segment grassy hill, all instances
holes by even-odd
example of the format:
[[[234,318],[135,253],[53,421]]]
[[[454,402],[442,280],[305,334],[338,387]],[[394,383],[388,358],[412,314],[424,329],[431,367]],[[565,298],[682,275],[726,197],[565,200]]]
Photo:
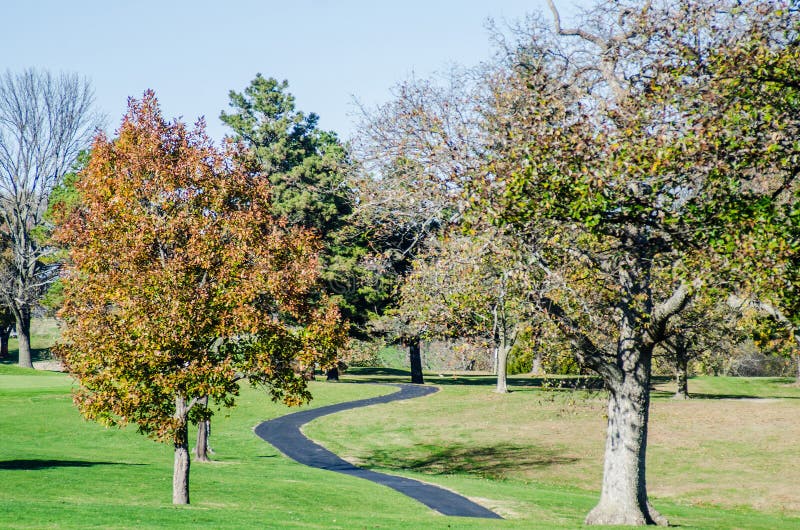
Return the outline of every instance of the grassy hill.
[[[66,375],[0,366],[0,477],[0,528],[187,528],[201,525],[216,528],[577,528],[597,499],[602,469],[604,395],[600,392],[544,390],[525,377],[514,378],[514,393],[494,395],[491,377],[429,377],[442,391],[429,397],[350,411],[317,420],[304,429],[309,436],[361,465],[418,478],[456,490],[501,513],[507,519],[494,521],[444,517],[393,491],[362,480],[295,464],[255,436],[251,429],[261,421],[290,411],[249,388],[242,391],[238,408],[215,416],[211,439],[215,462],[191,465],[192,506],[178,508],[171,506],[172,449],[137,434],[134,427],[112,431],[82,420],[70,400],[71,381]],[[800,465],[796,458],[796,442],[800,437],[800,390],[781,379],[694,378],[689,384],[699,398],[686,402],[670,400],[668,385],[660,385],[654,392],[648,482],[656,507],[682,528],[800,528]],[[371,384],[333,384],[313,382],[314,406],[391,392],[389,387]],[[353,370],[344,380],[361,382],[407,380],[407,374],[395,370]]]

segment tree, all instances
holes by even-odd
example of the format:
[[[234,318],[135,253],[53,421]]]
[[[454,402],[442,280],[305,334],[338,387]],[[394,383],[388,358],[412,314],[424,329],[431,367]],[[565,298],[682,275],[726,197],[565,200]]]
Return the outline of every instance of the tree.
[[[481,144],[479,116],[473,112],[476,86],[468,72],[453,71],[444,84],[421,80],[404,83],[397,87],[395,100],[374,109],[366,109],[353,147],[360,166],[354,185],[360,191],[355,220],[370,242],[370,257],[382,288],[374,298],[371,326],[375,332],[386,334],[408,346],[413,382],[423,383],[420,344],[421,328],[401,310],[395,311],[400,300],[400,288],[416,257],[426,252],[426,246],[440,232],[459,222],[464,208],[462,180],[479,164]]]
[[[306,114],[296,109],[294,97],[288,91],[288,83],[257,74],[243,92],[229,91],[231,113],[221,112],[220,119],[233,130],[233,140],[244,142],[253,161],[273,185],[273,212],[286,218],[289,225],[314,230],[322,243],[321,261],[322,267],[321,275],[329,295],[336,300],[345,319],[353,324],[352,333],[360,335],[367,318],[366,293],[356,288],[365,273],[358,262],[366,252],[366,242],[351,226],[350,219],[354,202],[354,190],[345,183],[351,165],[346,149],[334,132],[321,130],[318,126],[319,117],[315,113]]]
[[[744,282],[728,297],[727,304],[735,310],[751,310],[764,317],[755,323],[753,331],[759,343],[768,338],[778,339],[767,341],[781,343],[780,349],[795,357],[797,368],[797,384],[800,385],[800,191],[795,190],[794,194],[778,204],[774,215],[781,220],[765,227],[769,232],[768,236],[763,238],[760,247],[755,248],[749,265],[761,260],[763,255],[769,256],[777,253],[784,258],[771,266],[769,275],[757,282]],[[789,67],[797,67],[794,63]]]
[[[534,21],[532,30],[508,48],[507,68],[494,79],[494,102],[487,114],[495,152],[475,190],[486,198],[481,208],[492,213],[496,222],[528,244],[531,258],[546,276],[542,289],[534,293],[543,312],[569,337],[583,364],[602,375],[609,390],[607,438],[601,501],[587,516],[587,524],[666,524],[666,520],[648,502],[645,469],[653,347],[664,341],[670,322],[686,308],[694,293],[712,288],[731,289],[729,277],[735,275],[754,285],[785,264],[786,252],[771,248],[754,268],[748,267],[773,226],[786,222],[776,207],[797,197],[800,124],[800,43],[796,8],[774,3],[689,0],[655,4],[615,2],[598,3],[575,28],[564,28],[553,3],[554,31]]]
[[[42,260],[43,264],[60,266],[68,257],[68,250],[53,239],[53,231],[58,220],[64,218],[75,208],[80,204],[80,194],[75,187],[81,171],[85,169],[89,161],[90,157],[88,150],[83,150],[78,155],[71,169],[64,175],[59,184],[54,187],[48,198],[48,206],[43,218],[44,222],[42,228],[37,234],[37,240],[51,250],[48,256]],[[47,288],[39,303],[49,315],[56,315],[63,303],[63,284],[58,274]]]
[[[689,371],[689,362],[710,351],[733,349],[734,345],[746,338],[741,325],[741,315],[724,302],[716,301],[702,296],[698,293],[683,312],[670,321],[663,340],[655,354],[662,353],[674,368],[676,384],[675,399],[689,399],[688,381]]]
[[[328,364],[345,338],[336,308],[318,297],[318,240],[308,231],[287,226],[285,221],[274,215],[269,182],[250,167],[232,142],[217,151],[205,133],[202,121],[190,132],[183,123],[163,120],[154,93],[146,92],[140,102],[132,98],[115,140],[98,134],[92,146],[91,157],[75,185],[81,201],[60,220],[54,238],[69,249],[69,258],[63,269],[64,301],[60,314],[66,325],[56,352],[79,385],[74,398],[83,415],[107,425],[137,424],[140,431],[157,440],[174,445],[173,504],[189,503],[188,425],[209,419],[213,411],[199,404],[208,397],[225,406],[232,406],[242,378],[269,389],[273,399],[294,405],[311,399],[302,374],[313,363]]]
[[[14,312],[8,306],[0,306],[0,358],[6,359],[9,354],[9,342],[11,334],[15,329],[16,321]],[[3,241],[4,245],[0,251],[0,269],[5,268],[10,268],[13,261],[13,252],[7,241]]]
[[[19,365],[32,368],[30,345],[30,321],[32,309],[55,276],[56,266],[43,260],[53,251],[36,237],[36,231],[41,229],[50,193],[61,180],[100,123],[99,118],[92,112],[93,94],[88,82],[75,75],[62,74],[58,76],[45,72],[30,69],[17,74],[7,71],[0,79],[0,231],[10,246],[12,257],[0,271],[0,295],[15,317],[19,343]]]
[[[800,385],[800,327],[797,323],[800,319],[797,313],[789,313],[790,317],[782,311],[780,306],[754,298],[743,298],[736,294],[728,296],[728,304],[735,310],[748,310],[755,311],[758,315],[766,318],[762,318],[753,323],[751,331],[758,342],[763,342],[767,341],[774,342],[773,337],[777,335],[777,342],[781,344],[782,349],[794,350],[794,354],[798,368],[797,384]],[[780,300],[788,305],[796,302],[796,284],[783,292],[790,295]],[[790,270],[792,277],[796,274],[795,270]],[[774,298],[780,299],[780,295]]]
[[[319,117],[313,113],[307,115],[296,109],[294,97],[288,92],[288,82],[257,75],[242,93],[230,91],[229,96],[232,113],[221,112],[220,119],[234,131],[232,138],[245,144],[253,160],[272,183],[274,192],[273,211],[287,219],[290,225],[315,230],[322,242],[322,278],[330,297],[336,301],[345,320],[351,324],[350,331],[355,337],[363,336],[369,310],[369,300],[374,291],[365,287],[364,277],[368,274],[358,262],[367,253],[364,239],[348,222],[352,212],[354,193],[345,183],[345,176],[350,169],[350,162],[345,149],[334,132],[324,131],[317,127]],[[338,380],[338,364],[328,369],[328,380]]]
[[[492,345],[496,357],[497,393],[507,393],[507,367],[509,354],[530,317],[530,305],[526,298],[532,280],[527,270],[503,236],[496,231],[487,229],[472,236],[453,230],[431,241],[426,251],[415,259],[413,269],[406,277],[400,288],[400,305],[394,312],[425,336],[443,338],[469,338],[480,339]]]
[[[234,131],[233,139],[244,142],[254,160],[273,185],[273,212],[286,218],[289,224],[315,229],[322,239],[343,226],[345,217],[351,210],[352,203],[349,191],[343,184],[343,172],[346,168],[346,153],[335,133],[321,130],[317,126],[319,118],[314,112],[308,115],[296,110],[294,97],[287,91],[289,83],[257,74],[242,94],[230,90],[229,97],[233,113],[221,112],[220,119]]]

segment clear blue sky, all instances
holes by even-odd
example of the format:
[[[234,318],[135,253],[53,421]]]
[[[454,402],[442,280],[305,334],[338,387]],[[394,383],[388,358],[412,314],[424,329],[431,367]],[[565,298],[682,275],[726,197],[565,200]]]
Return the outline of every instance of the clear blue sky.
[[[87,76],[93,84],[98,109],[107,115],[109,132],[118,126],[129,96],[139,97],[147,87],[155,90],[167,117],[181,117],[190,123],[205,115],[210,135],[217,141],[227,132],[218,119],[220,111],[228,108],[228,90],[241,91],[257,73],[288,80],[300,111],[319,113],[321,126],[348,138],[353,131],[354,97],[369,106],[389,100],[391,87],[412,74],[422,78],[453,64],[474,65],[492,53],[485,22],[489,16],[500,22],[517,20],[528,12],[547,9],[544,0],[306,0],[124,1],[5,0],[0,8],[4,23],[0,38],[0,69],[16,71],[29,67],[74,72]],[[577,0],[556,0],[565,15],[571,13]]]

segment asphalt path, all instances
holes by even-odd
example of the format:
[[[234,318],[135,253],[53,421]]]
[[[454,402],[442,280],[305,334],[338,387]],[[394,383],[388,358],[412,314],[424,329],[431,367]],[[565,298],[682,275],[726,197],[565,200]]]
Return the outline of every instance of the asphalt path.
[[[260,423],[254,430],[258,436],[274,446],[285,455],[304,465],[366,479],[391,488],[420,502],[444,515],[501,519],[499,515],[476,503],[462,496],[443,488],[408,478],[390,475],[354,466],[306,437],[300,430],[301,426],[319,417],[350,409],[425,396],[437,391],[437,387],[406,384],[392,384],[388,386],[399,387],[399,391],[388,395],[337,404],[298,412]]]

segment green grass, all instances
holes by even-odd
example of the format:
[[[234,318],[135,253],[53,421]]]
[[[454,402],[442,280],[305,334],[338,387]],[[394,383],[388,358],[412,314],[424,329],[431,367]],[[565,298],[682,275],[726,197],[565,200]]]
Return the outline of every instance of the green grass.
[[[308,468],[292,462],[255,436],[252,428],[261,421],[290,411],[269,401],[263,393],[244,388],[237,408],[215,416],[211,439],[215,462],[191,465],[192,504],[186,508],[171,506],[172,449],[137,434],[134,427],[108,430],[82,419],[70,401],[71,381],[67,376],[0,365],[0,475],[0,528],[12,528],[262,528],[577,528],[598,497],[604,425],[602,393],[582,391],[541,391],[530,378],[514,378],[514,392],[505,396],[492,393],[492,377],[431,376],[443,389],[433,396],[350,411],[317,420],[304,429],[310,436],[363,465],[436,483],[468,496],[505,515],[504,521],[444,517],[389,489],[356,478]],[[793,490],[800,476],[792,456],[799,432],[790,425],[800,410],[800,399],[755,400],[751,398],[800,398],[800,389],[787,385],[788,380],[701,378],[690,383],[704,398],[681,403],[669,399],[666,385],[654,403],[649,484],[657,507],[683,528],[771,528],[800,527],[799,510],[782,507],[800,506],[800,495]],[[393,391],[384,385],[313,383],[314,407]],[[406,371],[362,369],[345,376],[352,380],[408,380]]]
[[[751,378],[739,377],[723,377],[701,376],[690,379],[689,391],[692,397],[700,399],[717,399],[758,398],[785,398],[800,399],[800,387],[796,386],[794,378],[766,377],[755,377]],[[674,386],[670,385],[670,391]]]
[[[134,429],[108,430],[82,420],[69,401],[70,382],[65,376],[22,373],[4,367],[0,392],[0,430],[3,434],[0,462],[4,483],[0,491],[0,528],[136,528],[205,526],[219,528],[576,528],[598,497],[596,492],[573,486],[516,479],[488,478],[473,474],[470,469],[444,468],[434,474],[397,470],[403,474],[434,482],[480,500],[509,517],[503,522],[444,517],[388,489],[361,480],[301,466],[286,459],[252,433],[252,427],[260,421],[286,412],[285,408],[268,402],[263,395],[247,388],[243,393],[239,407],[215,421],[212,438],[216,462],[192,465],[192,506],[180,508],[170,506],[171,450],[136,434]],[[758,512],[747,508],[723,509],[711,506],[692,506],[676,501],[660,501],[658,506],[684,527],[721,528],[773,528],[800,523],[781,514]],[[314,383],[315,406],[389,392],[382,386]],[[380,415],[392,409],[392,417],[413,405],[416,413],[442,397],[435,397],[376,407]],[[407,417],[404,427],[376,421],[368,430],[379,438],[397,430],[413,437],[413,417]],[[497,454],[495,459],[506,466],[531,457],[516,449]],[[452,456],[453,449],[432,443],[425,450]],[[459,387],[457,394],[445,398],[467,397],[481,387]],[[463,462],[467,444],[455,448],[454,461]]]

